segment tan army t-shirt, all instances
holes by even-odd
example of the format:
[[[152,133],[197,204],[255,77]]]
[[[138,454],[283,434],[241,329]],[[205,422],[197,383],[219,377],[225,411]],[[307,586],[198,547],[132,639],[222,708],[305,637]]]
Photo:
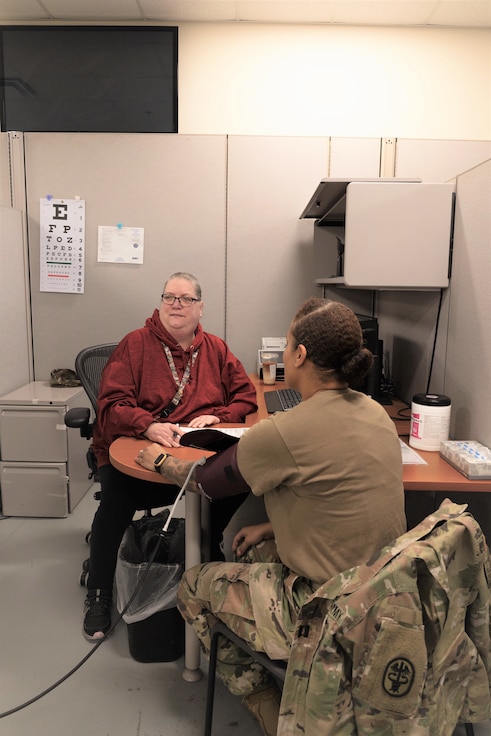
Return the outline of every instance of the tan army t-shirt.
[[[362,393],[349,389],[320,391],[288,412],[280,412],[260,422],[245,433],[238,444],[237,459],[240,471],[255,495],[264,497],[267,514],[272,524],[280,558],[286,567],[318,584],[326,581],[336,574],[364,562],[373,554],[405,531],[404,496],[402,480],[402,459],[399,441],[392,421],[383,407]]]

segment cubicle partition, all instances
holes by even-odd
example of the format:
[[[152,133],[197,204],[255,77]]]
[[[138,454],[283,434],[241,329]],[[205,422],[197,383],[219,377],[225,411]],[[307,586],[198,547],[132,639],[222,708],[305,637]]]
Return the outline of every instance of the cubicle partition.
[[[434,390],[450,392],[456,407],[467,402],[467,385],[483,387],[491,360],[483,335],[490,305],[485,275],[489,246],[489,208],[485,206],[489,168],[471,168],[491,155],[490,141],[419,141],[415,140],[206,135],[25,133],[0,135],[3,152],[5,136],[14,136],[23,150],[10,152],[12,205],[27,213],[34,380],[46,380],[53,368],[72,367],[78,350],[85,345],[116,341],[130,330],[139,327],[158,304],[164,278],[175,270],[191,270],[202,282],[205,305],[203,327],[225,338],[249,371],[254,371],[261,336],[284,336],[293,312],[306,297],[324,293],[313,281],[313,222],[298,219],[319,181],[325,177],[365,177],[391,176],[417,177],[438,182],[457,177],[457,206],[453,272],[450,289],[444,291],[436,354],[432,353],[440,293],[329,289],[329,296],[345,301],[362,314],[377,313],[386,351],[386,366],[402,397],[409,400],[413,392],[424,390],[429,367],[433,363]],[[46,198],[79,199],[85,203],[85,280],[83,294],[40,291],[40,201]],[[143,263],[99,262],[98,257],[98,226],[142,228],[144,243]],[[464,421],[465,408],[455,409],[453,431],[461,427],[483,442],[491,445],[484,400],[472,403],[473,415],[484,416],[477,425]],[[11,307],[18,287],[8,282],[2,292]],[[477,357],[474,342],[464,352],[458,347],[475,335],[481,340]],[[479,327],[466,332],[465,324],[473,313]],[[391,161],[389,148],[396,143],[397,150]],[[12,354],[7,360],[14,366],[16,360]],[[453,311],[448,321],[450,297]]]

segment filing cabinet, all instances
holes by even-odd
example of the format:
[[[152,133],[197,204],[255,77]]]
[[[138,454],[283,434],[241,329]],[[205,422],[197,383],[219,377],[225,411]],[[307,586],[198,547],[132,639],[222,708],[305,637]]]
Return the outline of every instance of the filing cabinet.
[[[49,382],[34,381],[0,398],[0,491],[2,503],[2,513],[6,516],[47,517],[66,517],[76,506],[92,484],[86,460],[86,454],[89,444],[76,430],[67,428],[64,422],[65,412],[74,407],[90,407],[89,399],[81,387],[69,388],[51,387]]]

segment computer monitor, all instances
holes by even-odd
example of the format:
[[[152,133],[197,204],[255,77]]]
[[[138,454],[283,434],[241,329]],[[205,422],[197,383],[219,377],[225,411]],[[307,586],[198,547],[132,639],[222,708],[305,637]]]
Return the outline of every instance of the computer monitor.
[[[373,362],[370,370],[361,386],[354,387],[370,396],[381,403],[386,404],[391,404],[390,400],[382,391],[382,383],[383,341],[379,339],[379,330],[378,321],[376,317],[359,314],[356,314],[363,332],[364,345],[373,353]]]

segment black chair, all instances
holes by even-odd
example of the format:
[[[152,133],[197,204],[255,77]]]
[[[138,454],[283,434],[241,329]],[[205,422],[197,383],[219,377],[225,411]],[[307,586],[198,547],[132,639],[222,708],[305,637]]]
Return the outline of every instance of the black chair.
[[[101,378],[105,366],[118,344],[119,343],[108,343],[85,348],[79,352],[75,360],[75,371],[81,383],[89,398],[93,411],[93,418],[91,422],[91,410],[86,407],[75,407],[67,412],[65,416],[65,423],[67,427],[79,429],[81,436],[89,440],[92,438],[94,425],[96,420],[97,400]],[[89,470],[89,477],[98,482],[96,462],[90,446],[87,453],[87,459]],[[82,587],[86,585],[89,572],[89,558],[83,561],[82,571],[79,578],[79,582]],[[93,495],[95,500],[100,500],[100,492],[96,491]],[[152,514],[150,509],[142,509],[148,517]],[[90,530],[86,536],[86,541],[90,544]]]
[[[211,639],[208,677],[203,736],[212,736],[212,724],[215,692],[216,672],[219,638],[221,636],[225,637],[232,642],[248,655],[254,659],[268,670],[276,680],[281,689],[286,677],[287,665],[287,661],[281,660],[272,660],[266,654],[254,650],[249,646],[247,642],[237,635],[222,622],[218,621],[212,628],[210,632]],[[464,723],[466,736],[474,736],[473,723]]]
[[[212,723],[214,703],[216,672],[216,665],[217,661],[219,637],[224,636],[235,644],[243,651],[254,659],[267,669],[273,676],[281,687],[284,682],[286,676],[287,662],[282,660],[271,660],[266,654],[251,649],[247,642],[240,637],[231,630],[222,622],[218,621],[212,628],[210,633],[211,638],[205,716],[203,736],[212,736]]]
[[[92,438],[97,408],[97,399],[102,373],[107,362],[118,343],[108,343],[85,348],[77,354],[75,361],[75,371],[83,387],[89,398],[93,411],[93,418],[91,422],[91,410],[87,407],[74,407],[65,414],[65,423],[67,427],[79,429],[81,436],[88,440]],[[89,477],[98,480],[96,464],[91,447],[87,453],[87,461],[89,469]],[[83,563],[83,568],[79,580],[80,586],[86,586],[89,568],[89,562],[87,558]],[[98,491],[94,493],[94,500],[99,500],[100,496]],[[86,536],[86,541],[90,544],[90,531]]]
[[[118,343],[109,343],[85,348],[79,352],[75,360],[75,371],[93,407],[94,421],[90,421],[90,408],[80,408],[76,407],[68,411],[65,416],[65,423],[68,427],[79,429],[82,437],[91,439],[95,420],[98,394],[102,373],[107,362]]]

